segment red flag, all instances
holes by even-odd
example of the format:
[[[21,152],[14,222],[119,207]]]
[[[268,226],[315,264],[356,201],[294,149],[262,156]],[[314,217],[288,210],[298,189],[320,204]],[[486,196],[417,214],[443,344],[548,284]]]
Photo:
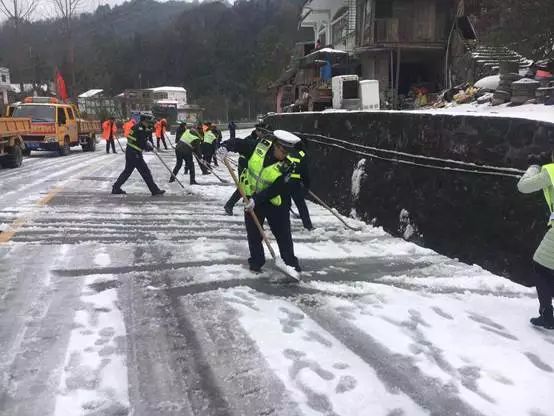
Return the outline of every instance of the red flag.
[[[57,95],[61,100],[65,102],[68,98],[68,96],[65,82],[60,72],[57,71],[56,76]]]

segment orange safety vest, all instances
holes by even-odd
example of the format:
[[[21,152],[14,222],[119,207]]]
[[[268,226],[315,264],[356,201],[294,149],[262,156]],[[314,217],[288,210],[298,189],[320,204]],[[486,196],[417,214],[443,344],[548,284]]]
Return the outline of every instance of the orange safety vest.
[[[136,124],[134,120],[132,118],[125,123],[124,124],[123,129],[124,127],[124,134],[126,138],[131,132],[132,127]]]
[[[115,122],[114,120],[113,124],[111,120],[106,120],[103,124],[102,126],[103,130],[102,136],[104,140],[108,140],[110,136],[110,123],[112,126],[112,130],[111,128],[112,135],[115,139],[115,136],[117,132],[117,127]]]
[[[155,133],[157,138],[162,138],[164,135],[166,129],[167,121],[164,119],[162,119],[155,124]]]

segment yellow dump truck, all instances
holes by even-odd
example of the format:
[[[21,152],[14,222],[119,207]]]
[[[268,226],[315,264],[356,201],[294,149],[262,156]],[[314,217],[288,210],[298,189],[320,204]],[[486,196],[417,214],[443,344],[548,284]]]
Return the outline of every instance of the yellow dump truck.
[[[61,103],[56,98],[42,97],[28,97],[21,104],[15,105],[10,115],[15,118],[22,117],[31,119],[31,132],[21,136],[25,147],[24,154],[29,155],[31,151],[40,150],[56,151],[62,156],[69,154],[71,147],[80,145],[83,151],[96,151],[96,135],[101,132],[100,121],[89,121],[82,118],[77,107],[71,104]]]
[[[21,166],[23,158],[23,152],[25,148],[22,137],[30,133],[31,129],[31,120],[27,118],[7,118],[0,118],[0,166],[7,168],[16,168]]]

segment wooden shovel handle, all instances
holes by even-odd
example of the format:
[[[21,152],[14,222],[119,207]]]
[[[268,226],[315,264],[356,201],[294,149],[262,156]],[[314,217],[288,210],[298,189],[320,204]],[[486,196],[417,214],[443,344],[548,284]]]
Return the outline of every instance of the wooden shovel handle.
[[[256,215],[253,210],[248,210],[255,224],[271,254],[274,260],[276,259],[276,255]],[[249,200],[240,186],[239,181],[233,169],[230,165],[228,159],[225,157],[223,160],[223,162],[229,171],[229,172],[232,177],[237,189],[241,195],[243,199],[245,204],[248,204]]]

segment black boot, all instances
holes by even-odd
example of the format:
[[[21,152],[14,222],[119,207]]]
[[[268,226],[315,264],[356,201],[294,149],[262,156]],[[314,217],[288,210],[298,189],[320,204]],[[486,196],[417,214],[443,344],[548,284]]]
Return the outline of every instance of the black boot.
[[[169,180],[169,183],[171,183],[175,182],[175,176],[171,176]]]
[[[535,318],[531,318],[530,322],[534,325],[540,327],[547,329],[554,330],[554,317],[553,310],[552,306],[550,307],[539,310],[540,316]]]
[[[112,187],[112,192],[110,193],[115,194],[126,194],[126,192],[120,188],[118,188]]]
[[[167,191],[163,190],[160,189],[152,193],[152,196],[160,196],[164,194],[165,194],[165,192]]]
[[[233,208],[230,207],[226,205],[225,204],[224,208],[226,215],[231,216],[233,215]]]

